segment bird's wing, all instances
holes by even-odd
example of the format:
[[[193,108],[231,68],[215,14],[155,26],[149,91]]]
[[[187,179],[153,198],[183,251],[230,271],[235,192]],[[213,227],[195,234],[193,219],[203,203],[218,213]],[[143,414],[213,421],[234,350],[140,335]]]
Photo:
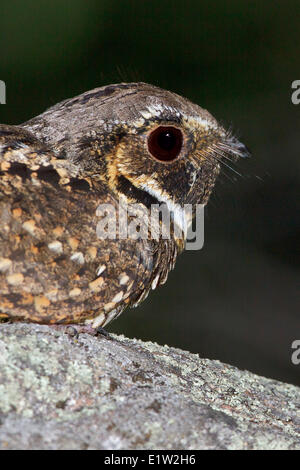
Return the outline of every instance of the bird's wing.
[[[166,240],[165,246],[154,244],[149,240],[113,239],[99,239],[97,232],[97,208],[99,204],[108,203],[116,206],[116,201],[103,185],[96,186],[87,178],[79,177],[71,163],[55,155],[29,132],[14,126],[0,125],[0,318],[4,319],[32,321],[43,323],[78,323],[97,317],[99,325],[106,323],[126,306],[140,302],[152,286],[164,282],[174,255],[174,248],[170,248]]]

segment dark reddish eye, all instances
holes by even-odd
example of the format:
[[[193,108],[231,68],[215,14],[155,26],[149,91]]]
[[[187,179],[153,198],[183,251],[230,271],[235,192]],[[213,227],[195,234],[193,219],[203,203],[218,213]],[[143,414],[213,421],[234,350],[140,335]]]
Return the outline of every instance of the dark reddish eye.
[[[158,160],[165,162],[169,162],[175,160],[179,155],[182,148],[183,140],[183,136],[181,131],[177,128],[169,126],[160,126],[150,133],[148,140],[148,148],[150,153]]]

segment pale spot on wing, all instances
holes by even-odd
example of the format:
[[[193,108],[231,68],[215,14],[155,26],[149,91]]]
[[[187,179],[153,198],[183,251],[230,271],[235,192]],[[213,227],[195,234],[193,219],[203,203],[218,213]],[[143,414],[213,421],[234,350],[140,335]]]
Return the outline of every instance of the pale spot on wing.
[[[157,284],[159,279],[159,275],[157,275],[152,282],[152,286],[151,286],[153,290],[157,287]]]
[[[52,302],[57,300],[58,290],[59,289],[53,289],[45,293],[45,298],[46,296],[48,300],[49,299]]]
[[[79,244],[79,240],[74,237],[70,237],[69,239],[68,237],[68,243],[72,250],[75,251],[77,248]]]
[[[71,297],[75,297],[81,294],[81,289],[79,288],[75,288],[69,291],[69,296]]]
[[[87,251],[89,257],[93,260],[95,259],[97,255],[97,251],[96,247],[89,247]]]
[[[129,277],[126,273],[122,273],[119,277],[119,281],[120,285],[124,285],[129,281]]]
[[[105,271],[106,267],[105,265],[100,265],[97,270],[97,276],[99,276]]]
[[[115,309],[111,310],[111,311],[107,313],[106,317],[105,322],[102,326],[104,326],[114,319],[115,318],[119,316],[120,312],[118,312],[118,309]]]
[[[123,296],[123,292],[121,291],[113,297],[112,302],[115,303],[116,303],[122,300]]]
[[[57,226],[57,227],[53,229],[53,234],[59,237],[60,236],[63,234],[64,230],[64,228],[60,226]]]
[[[102,325],[105,321],[105,317],[104,313],[100,313],[93,321],[92,326],[94,328],[96,328]]]
[[[0,258],[0,272],[7,272],[10,268],[12,265],[12,261],[10,259],[6,258]]]
[[[51,304],[50,300],[44,296],[42,295],[34,297],[34,301],[35,309],[39,312],[41,312]]]
[[[21,273],[14,273],[16,274],[8,275],[6,279],[7,279],[8,284],[13,285],[19,285],[23,282],[24,278],[23,274]]]
[[[36,224],[34,220],[32,219],[29,220],[23,223],[22,227],[28,232],[32,235],[34,235],[36,230]]]
[[[84,256],[82,252],[75,252],[70,258],[72,261],[82,265],[83,263],[84,265]]]
[[[98,292],[100,291],[102,286],[104,282],[104,279],[101,277],[100,277],[95,280],[90,282],[89,285],[90,290],[94,292]]]
[[[20,216],[21,218],[22,212],[21,208],[15,208],[14,210],[13,208],[12,214],[14,218],[19,218]]]
[[[114,302],[110,302],[104,305],[104,309],[106,312],[111,310],[115,307],[115,303]]]
[[[49,243],[48,246],[49,249],[54,252],[60,254],[63,252],[63,247],[61,242],[59,241],[56,241]]]

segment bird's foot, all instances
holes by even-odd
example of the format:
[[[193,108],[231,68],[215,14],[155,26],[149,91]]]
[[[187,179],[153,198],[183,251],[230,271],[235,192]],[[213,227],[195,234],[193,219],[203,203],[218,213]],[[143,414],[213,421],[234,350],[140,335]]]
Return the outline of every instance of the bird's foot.
[[[88,334],[92,336],[104,336],[108,339],[111,339],[111,337],[107,331],[104,328],[100,327],[94,328],[90,325],[84,325],[70,324],[68,325],[48,325],[51,327],[56,330],[61,331],[76,339],[78,339],[80,333],[84,333]]]

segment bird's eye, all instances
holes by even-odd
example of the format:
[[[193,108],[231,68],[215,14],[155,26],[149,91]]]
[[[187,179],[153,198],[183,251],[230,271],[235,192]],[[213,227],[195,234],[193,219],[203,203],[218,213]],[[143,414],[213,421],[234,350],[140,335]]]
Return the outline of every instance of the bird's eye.
[[[160,161],[165,162],[170,162],[175,160],[179,155],[182,148],[183,140],[183,136],[181,131],[177,128],[169,126],[160,126],[150,133],[148,137],[148,147],[149,151],[153,157]]]

